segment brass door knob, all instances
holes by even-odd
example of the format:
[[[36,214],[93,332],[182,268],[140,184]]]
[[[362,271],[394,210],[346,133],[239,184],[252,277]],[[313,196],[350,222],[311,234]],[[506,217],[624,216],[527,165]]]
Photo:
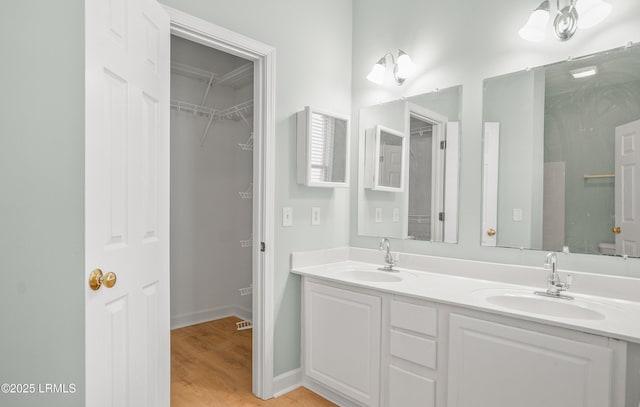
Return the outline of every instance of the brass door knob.
[[[620,234],[621,232],[621,228],[618,226],[616,226],[612,228],[611,231],[616,234]]]
[[[113,287],[116,283],[117,277],[115,273],[109,272],[103,275],[102,269],[97,268],[92,271],[89,278],[89,285],[92,290],[98,290],[103,284],[107,288]]]
[[[497,233],[496,232],[494,229],[490,228],[489,230],[488,228],[487,235],[489,236],[493,236]]]

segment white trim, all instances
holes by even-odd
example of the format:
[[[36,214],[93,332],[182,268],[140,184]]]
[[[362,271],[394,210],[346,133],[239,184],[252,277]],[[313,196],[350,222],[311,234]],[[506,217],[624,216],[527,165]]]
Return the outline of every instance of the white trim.
[[[252,320],[252,315],[251,311],[239,306],[223,306],[179,315],[171,318],[171,330],[216,320],[228,317],[234,316],[244,320]]]
[[[444,243],[458,243],[459,195],[459,183],[460,160],[459,139],[460,129],[459,122],[455,121],[447,122],[446,131],[445,170],[444,201],[444,211],[445,215],[444,230]]]
[[[274,377],[273,390],[274,388],[274,397],[278,397],[285,394],[290,392],[302,386],[302,368],[297,368]]]
[[[305,376],[303,383],[304,387],[317,394],[329,401],[339,406],[344,407],[361,407],[362,405],[325,386]]]
[[[258,398],[267,399],[273,397],[273,350],[274,302],[273,295],[274,255],[273,257],[275,202],[274,198],[275,180],[275,145],[275,48],[167,6],[164,6],[171,20],[171,34],[253,61],[254,65],[254,152],[253,251],[253,350],[252,391]],[[266,242],[267,251],[260,253],[260,242]]]

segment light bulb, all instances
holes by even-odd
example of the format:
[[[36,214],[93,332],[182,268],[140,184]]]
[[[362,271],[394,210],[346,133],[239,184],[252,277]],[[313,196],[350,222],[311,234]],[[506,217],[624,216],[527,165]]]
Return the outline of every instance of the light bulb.
[[[384,83],[386,68],[386,62],[384,56],[375,64],[366,78],[370,81],[379,85]]]
[[[405,79],[409,77],[415,70],[415,66],[412,61],[408,54],[401,50],[399,50],[398,53],[396,75],[398,78]]]
[[[549,1],[547,0],[540,4],[538,8],[532,12],[526,24],[520,29],[518,33],[520,37],[528,41],[537,42],[544,40],[547,23],[549,19]]]
[[[600,23],[608,16],[612,9],[612,5],[602,0],[578,0],[576,4],[576,9],[578,13],[578,27],[584,29],[592,27]]]

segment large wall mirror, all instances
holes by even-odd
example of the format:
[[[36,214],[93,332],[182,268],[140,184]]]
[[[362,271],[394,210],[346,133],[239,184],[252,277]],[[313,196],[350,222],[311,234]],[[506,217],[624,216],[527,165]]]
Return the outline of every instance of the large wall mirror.
[[[382,104],[362,108],[359,113],[358,219],[358,235],[455,243],[458,239],[459,124],[462,87],[457,86],[438,91],[405,98]]]
[[[640,46],[634,45],[484,80],[483,109],[484,128],[482,245],[580,253],[640,257],[640,71]]]

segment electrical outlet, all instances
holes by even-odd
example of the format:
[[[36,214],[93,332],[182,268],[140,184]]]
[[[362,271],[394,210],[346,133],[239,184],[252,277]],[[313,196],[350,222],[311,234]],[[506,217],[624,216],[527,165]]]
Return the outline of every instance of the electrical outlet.
[[[312,207],[311,214],[311,225],[320,225],[320,208],[318,207]]]
[[[512,220],[518,222],[522,221],[523,219],[523,212],[522,208],[513,208],[512,215]]]
[[[293,212],[291,207],[283,207],[282,210],[282,226],[285,227],[291,227],[293,224]]]
[[[393,222],[399,222],[400,220],[400,209],[398,208],[394,208],[393,210],[393,214],[392,216]]]
[[[375,208],[375,223],[381,223],[382,221],[382,208]]]

